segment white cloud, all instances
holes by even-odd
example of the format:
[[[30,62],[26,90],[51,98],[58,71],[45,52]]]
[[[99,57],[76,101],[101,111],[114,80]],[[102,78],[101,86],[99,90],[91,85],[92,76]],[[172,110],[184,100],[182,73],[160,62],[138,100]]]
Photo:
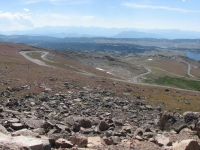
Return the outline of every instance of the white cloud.
[[[36,15],[37,17],[44,18],[50,18],[53,19],[51,18],[64,19],[69,19],[70,17],[66,15],[56,14],[44,14],[40,15]]]
[[[2,31],[15,30],[21,30],[30,29],[34,27],[34,24],[32,22],[32,18],[29,16],[25,14],[17,13],[4,12],[0,12],[0,28]]]
[[[94,16],[82,16],[81,19],[84,20],[91,20],[95,18]]]
[[[30,10],[26,8],[23,8],[25,9],[23,10],[28,12]]]
[[[122,5],[130,8],[146,9],[161,9],[171,11],[175,11],[187,13],[187,12],[194,13],[200,13],[200,11],[191,10],[179,8],[168,7],[166,6],[159,6],[147,5],[143,5],[134,3],[124,2],[126,3],[122,3]]]
[[[34,18],[34,23],[36,27],[49,26],[100,26],[98,25],[102,23],[102,17],[91,15],[83,15],[61,14],[50,14],[46,13],[44,14],[36,15]]]
[[[18,19],[18,20],[22,19],[26,19],[30,20],[31,18],[31,17],[25,14],[17,13],[11,14],[13,13],[7,12],[6,13],[0,12],[0,18],[5,18],[15,20],[13,19]]]

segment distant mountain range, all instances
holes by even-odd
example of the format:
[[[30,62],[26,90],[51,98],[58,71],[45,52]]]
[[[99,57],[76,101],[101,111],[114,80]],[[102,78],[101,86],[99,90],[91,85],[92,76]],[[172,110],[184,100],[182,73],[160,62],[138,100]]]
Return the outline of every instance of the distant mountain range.
[[[123,31],[119,33],[112,37],[115,38],[163,38],[161,36],[151,33],[140,32],[136,31]]]
[[[40,36],[47,36],[60,38],[69,37],[100,37],[119,38],[152,38],[163,39],[161,38],[170,39],[199,39],[200,37],[200,32],[183,30],[171,29],[141,29],[121,28],[110,28],[90,27],[83,27],[63,26],[48,26],[44,27],[36,28],[32,30],[20,31],[16,31],[0,32],[0,34],[5,35],[19,35]]]

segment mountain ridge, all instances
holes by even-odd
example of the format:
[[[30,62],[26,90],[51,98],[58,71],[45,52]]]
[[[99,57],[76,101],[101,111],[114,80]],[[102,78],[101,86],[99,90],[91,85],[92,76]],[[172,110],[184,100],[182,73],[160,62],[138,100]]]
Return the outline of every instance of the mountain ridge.
[[[195,39],[200,38],[200,32],[194,31],[185,30],[171,29],[145,29],[125,28],[111,28],[91,27],[85,27],[79,26],[81,27],[71,26],[47,26],[43,27],[38,27],[31,30],[17,31],[9,31],[5,32],[1,31],[0,34],[7,35],[19,35],[40,36],[48,36],[61,38],[70,37],[101,37],[120,38],[156,38],[177,39]]]

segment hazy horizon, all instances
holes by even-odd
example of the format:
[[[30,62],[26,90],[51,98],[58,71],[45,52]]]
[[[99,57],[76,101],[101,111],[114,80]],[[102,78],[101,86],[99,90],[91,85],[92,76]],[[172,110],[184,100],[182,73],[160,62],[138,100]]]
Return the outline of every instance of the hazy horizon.
[[[108,0],[110,1],[102,0],[11,0],[7,1],[3,0],[0,3],[1,6],[0,11],[0,31],[28,30],[30,30],[38,27],[53,26],[73,26],[80,27],[78,26],[89,27],[116,28],[143,29],[176,29],[183,30],[196,31],[200,32],[200,0],[178,0],[174,1],[170,0]]]
[[[170,30],[177,30],[184,31],[199,32],[200,34],[200,31],[192,30],[193,29],[188,30],[190,29],[186,29],[170,28],[171,29],[166,28],[160,29],[162,28],[139,28],[123,27],[107,27],[91,26],[68,26],[62,25],[64,26],[55,25],[57,26],[48,26],[34,27],[29,29],[17,30],[19,29],[5,31],[5,32],[10,32],[19,31],[29,31],[29,30],[31,31],[35,29],[41,28],[42,30],[42,28],[55,27],[61,28],[64,27],[68,28],[72,27],[79,28],[95,28],[110,29],[127,29],[122,31],[142,31],[146,32],[144,31],[163,30],[161,31],[167,30],[165,31]],[[0,30],[0,32],[4,33],[2,32],[4,32],[3,30]]]

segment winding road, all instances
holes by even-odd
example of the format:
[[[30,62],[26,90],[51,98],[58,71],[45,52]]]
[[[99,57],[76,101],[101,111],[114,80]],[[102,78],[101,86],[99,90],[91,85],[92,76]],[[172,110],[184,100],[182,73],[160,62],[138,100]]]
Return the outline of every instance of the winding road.
[[[151,73],[151,69],[147,67],[149,67],[150,66],[143,65],[144,67],[147,71],[147,72],[134,77],[133,78],[133,82],[136,83],[140,83],[138,81],[140,77],[144,76],[150,73]],[[176,74],[162,69],[154,67],[150,67],[164,72],[180,77],[184,77],[190,79],[190,78]],[[194,77],[192,78],[197,78],[190,73],[191,69],[191,65],[187,62],[184,61],[184,64],[185,62],[188,66],[188,74],[187,72],[188,76]],[[200,80],[195,79],[198,81]]]
[[[39,65],[42,66],[56,68],[61,69],[63,68],[60,68],[49,65],[42,61],[37,59],[34,59],[27,55],[29,53],[34,53],[36,52],[44,54],[41,56],[41,60],[42,58],[43,60],[55,63],[58,63],[53,61],[52,61],[46,58],[46,57],[49,53],[50,52],[42,51],[20,51],[19,53],[24,56],[24,57],[30,61]],[[96,76],[93,74],[85,71],[72,66],[66,65],[64,66],[66,66],[74,69],[79,71],[81,72],[76,72],[84,75]]]
[[[188,62],[184,62],[188,65],[188,75],[194,78],[196,78],[196,77],[192,75],[190,71],[191,71],[191,66]]]
[[[147,69],[147,72],[134,77],[133,76],[133,81],[134,83],[138,83],[139,78],[150,73],[151,73],[151,69],[146,67],[143,68]]]
[[[55,67],[48,65],[44,62],[40,60],[36,59],[34,59],[28,56],[27,53],[38,52],[44,54],[40,57],[44,60],[49,61],[51,60],[46,59],[46,57],[49,53],[50,52],[40,51],[20,51],[19,53],[24,56],[24,57],[30,61],[32,61],[32,62],[42,66],[48,67],[52,67],[55,68]]]
[[[167,86],[163,86],[154,84],[140,83],[138,81],[139,78],[150,73],[151,73],[151,69],[150,69],[147,67],[144,68],[147,69],[147,72],[134,77],[132,81],[128,81],[124,79],[123,81],[123,79],[109,78],[109,77],[107,78],[115,81],[118,81],[128,83],[133,83],[138,85],[149,86],[165,88],[178,90],[183,91],[197,92],[200,93],[199,91],[183,89],[179,88],[171,87]],[[40,60],[36,59],[34,59],[28,56],[27,53],[35,52],[39,52],[44,54],[40,57],[44,60],[52,62],[53,61],[48,60],[46,57],[49,53],[50,52],[42,51],[20,51],[19,53],[27,59],[32,62],[42,66],[48,67],[59,68],[57,67],[56,67],[48,65],[44,62]],[[77,72],[78,73],[90,76],[96,76],[98,75],[96,75],[89,73],[90,74],[85,73]],[[97,76],[99,77],[103,77],[104,76]],[[61,69],[60,67],[59,69]]]

